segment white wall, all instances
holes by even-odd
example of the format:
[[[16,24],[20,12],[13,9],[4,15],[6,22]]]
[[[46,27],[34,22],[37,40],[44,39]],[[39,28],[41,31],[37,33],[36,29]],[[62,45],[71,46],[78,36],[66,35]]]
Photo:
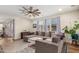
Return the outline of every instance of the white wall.
[[[0,24],[0,32],[1,32],[3,28],[3,24]]]
[[[63,14],[60,15],[61,27],[61,29],[66,26],[71,27],[73,26],[74,22],[75,21],[79,21],[79,11],[72,11],[74,12],[70,12]]]
[[[20,37],[20,33],[24,31],[24,30],[29,31],[31,31],[32,25],[31,20],[19,17],[16,17],[15,20],[15,39],[19,39]]]

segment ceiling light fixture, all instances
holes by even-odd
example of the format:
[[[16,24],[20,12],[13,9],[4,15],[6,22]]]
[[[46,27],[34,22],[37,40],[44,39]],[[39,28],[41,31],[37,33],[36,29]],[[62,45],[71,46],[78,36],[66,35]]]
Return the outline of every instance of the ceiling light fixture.
[[[35,9],[31,6],[28,8],[23,6],[22,9],[19,9],[22,13],[28,16],[32,17],[33,15],[33,17],[38,16],[42,13],[38,10],[40,9]]]
[[[62,11],[61,7],[59,10],[58,8],[58,11]]]

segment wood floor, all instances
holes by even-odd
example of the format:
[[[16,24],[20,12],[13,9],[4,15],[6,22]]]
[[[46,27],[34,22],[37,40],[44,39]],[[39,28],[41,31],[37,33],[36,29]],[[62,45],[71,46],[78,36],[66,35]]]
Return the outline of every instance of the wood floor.
[[[79,53],[79,45],[75,45],[68,43],[67,46],[68,53]]]
[[[15,52],[20,50],[24,48],[30,46],[28,45],[33,45],[31,43],[27,43],[22,41],[22,40],[15,41],[13,42],[7,39],[5,40],[4,38],[4,42],[3,45],[1,39],[0,42],[1,42],[0,45],[1,43],[4,47],[4,50],[7,54],[7,52],[11,53],[9,52]],[[67,43],[67,52],[70,53],[79,53],[79,44],[78,46],[70,44],[71,43]]]
[[[11,39],[7,38],[9,39],[1,39],[0,42],[1,45],[0,46],[4,49],[0,50],[1,53],[3,53],[2,51],[4,51],[4,53],[19,53],[21,52],[22,54],[22,52],[33,53],[34,51],[35,50],[27,47],[31,45],[35,43],[29,43],[25,42],[22,40],[11,41]],[[26,49],[24,52],[25,47]]]

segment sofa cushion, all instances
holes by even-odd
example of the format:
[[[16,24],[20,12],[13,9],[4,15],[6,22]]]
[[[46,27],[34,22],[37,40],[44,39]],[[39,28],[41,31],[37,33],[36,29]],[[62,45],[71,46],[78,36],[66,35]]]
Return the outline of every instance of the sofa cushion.
[[[61,40],[60,39],[59,37],[53,37],[52,40],[52,42],[57,43]]]

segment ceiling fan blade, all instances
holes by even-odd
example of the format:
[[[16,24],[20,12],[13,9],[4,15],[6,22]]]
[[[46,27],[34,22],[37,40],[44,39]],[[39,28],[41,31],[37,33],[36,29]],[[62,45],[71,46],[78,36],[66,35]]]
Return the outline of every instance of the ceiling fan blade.
[[[38,17],[40,13],[41,12],[33,12],[33,14],[37,15]]]
[[[28,10],[23,6],[22,8],[25,10]]]
[[[29,7],[29,10],[32,11],[33,7]]]
[[[18,10],[21,11],[23,13],[28,13],[28,11],[20,9]]]
[[[22,9],[19,10],[23,12],[22,13],[31,17],[31,16],[35,17],[36,16],[40,16],[38,15],[42,12],[39,12],[39,9],[33,9],[33,7],[31,5],[27,10],[27,8],[23,6]]]
[[[33,13],[38,16],[40,15],[37,13]]]
[[[33,12],[36,14],[41,14],[41,12]]]
[[[25,13],[23,14],[28,15],[30,13]]]
[[[41,14],[41,12],[37,12],[35,13]]]
[[[39,9],[36,9],[32,12],[36,12],[40,10]]]
[[[22,7],[23,9],[29,11],[24,7]]]

